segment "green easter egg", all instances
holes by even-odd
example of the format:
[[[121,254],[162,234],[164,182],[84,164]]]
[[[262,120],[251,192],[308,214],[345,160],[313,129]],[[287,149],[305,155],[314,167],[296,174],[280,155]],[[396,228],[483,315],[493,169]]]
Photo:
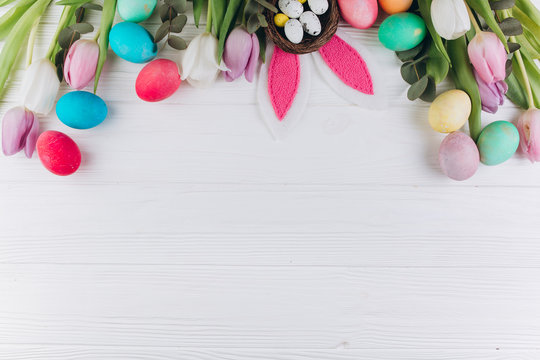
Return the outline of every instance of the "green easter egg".
[[[149,18],[153,12],[157,4],[157,0],[118,0],[117,7],[118,12],[121,18],[125,21],[138,23],[143,21]]]
[[[382,22],[379,28],[378,35],[380,42],[387,48],[394,51],[405,51],[413,48],[422,42],[426,35],[426,28],[425,23],[421,17],[411,13],[404,12],[391,15]]]
[[[484,127],[478,138],[477,144],[480,154],[480,161],[486,165],[497,165],[509,159],[514,154],[518,147],[519,143],[519,134],[517,128],[512,123],[505,121],[496,121]]]

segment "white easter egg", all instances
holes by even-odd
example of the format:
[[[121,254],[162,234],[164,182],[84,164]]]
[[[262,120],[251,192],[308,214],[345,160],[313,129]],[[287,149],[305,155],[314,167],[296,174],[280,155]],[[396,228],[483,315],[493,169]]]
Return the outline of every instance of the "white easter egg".
[[[299,1],[295,0],[279,0],[278,5],[281,11],[290,18],[292,19],[296,19],[297,18],[302,14],[304,10],[303,6]]]
[[[301,42],[303,38],[303,29],[301,23],[296,19],[291,19],[286,22],[284,29],[285,34],[288,40],[293,43],[297,44]]]
[[[308,4],[312,12],[316,14],[316,15],[320,15],[324,14],[328,10],[329,4],[328,5],[328,0],[308,0]]]
[[[307,11],[303,13],[300,16],[299,20],[302,26],[304,31],[310,35],[315,36],[319,35],[321,32],[321,24],[319,19],[316,14],[310,11]]]

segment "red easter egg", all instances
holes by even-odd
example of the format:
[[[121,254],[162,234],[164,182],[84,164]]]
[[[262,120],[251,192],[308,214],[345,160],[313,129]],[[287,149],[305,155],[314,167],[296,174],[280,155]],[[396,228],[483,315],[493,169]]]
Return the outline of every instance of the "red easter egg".
[[[81,161],[81,153],[76,143],[68,136],[63,133],[56,131],[45,131],[38,137],[37,144],[37,152],[40,159],[45,168],[54,174],[61,176],[69,175],[73,173],[79,168]]]
[[[371,27],[376,21],[378,13],[378,5],[377,0],[338,0],[339,9],[343,19],[353,27],[360,29],[365,29]]]
[[[135,88],[137,94],[142,100],[150,102],[155,102],[163,100],[171,96],[180,86],[181,80],[177,64],[171,60],[165,59],[157,59],[147,64],[140,72],[136,80]]]

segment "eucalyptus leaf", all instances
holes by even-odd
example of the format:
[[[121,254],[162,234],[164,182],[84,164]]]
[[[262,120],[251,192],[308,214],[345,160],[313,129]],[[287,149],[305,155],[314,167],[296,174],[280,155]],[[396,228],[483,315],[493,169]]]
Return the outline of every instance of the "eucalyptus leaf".
[[[78,7],[75,12],[75,14],[76,22],[78,23],[83,21],[85,16],[86,10],[84,7]]]
[[[490,1],[490,6],[492,10],[500,10],[509,9],[513,7],[515,5],[516,1],[517,0],[493,0],[495,1]]]
[[[415,47],[409,50],[401,51],[396,51],[396,54],[399,59],[403,62],[409,61],[414,59],[422,50],[424,45],[424,42],[421,43]]]
[[[247,22],[247,27],[248,33],[252,34],[256,32],[260,27],[260,26],[259,20],[257,14],[252,14],[249,18]]]
[[[278,9],[274,5],[269,2],[265,0],[255,0],[257,3],[269,10],[275,13],[279,12],[278,11]]]
[[[428,83],[426,89],[419,98],[424,101],[428,102],[432,102],[435,99],[436,95],[436,87],[435,80],[430,76],[428,76]]]
[[[523,28],[521,24],[517,19],[513,18],[510,17],[505,19],[499,23],[499,26],[503,33],[507,36],[512,36],[521,35],[523,32]]]
[[[426,90],[428,86],[429,80],[427,75],[425,75],[418,81],[411,85],[407,93],[407,95],[408,99],[412,101],[419,98]]]
[[[260,13],[258,13],[257,16],[259,20],[259,23],[261,27],[268,27],[268,24],[266,19],[264,15]]]
[[[167,42],[171,47],[177,50],[184,50],[187,48],[187,44],[185,40],[179,37],[174,35],[170,35]]]
[[[404,80],[409,84],[413,84],[420,80],[424,76],[426,75],[426,65],[422,62],[415,64],[411,62],[403,64],[400,69],[401,75]]]
[[[73,43],[79,39],[81,34],[78,32],[69,27],[68,27],[61,30],[58,37],[58,42],[62,49],[69,49],[69,48]]]
[[[158,29],[154,37],[154,43],[158,43],[162,40],[168,35],[171,23],[169,20],[166,20]]]
[[[56,53],[55,58],[55,62],[54,60],[55,65],[59,65],[63,63],[66,53],[66,49],[62,49]]]
[[[171,32],[180,33],[183,29],[185,25],[187,22],[187,16],[183,14],[180,14],[171,21]]]
[[[102,11],[103,7],[101,5],[92,3],[89,2],[81,6],[84,8],[90,10]]]
[[[521,47],[522,46],[518,43],[510,42],[508,42],[509,53],[512,53],[520,49]]]
[[[63,80],[64,76],[63,72],[64,68],[62,63],[56,66],[56,73],[59,80],[61,83]]]
[[[187,3],[186,0],[165,0],[165,4],[166,4],[173,8],[177,13],[181,13],[185,12]]]
[[[512,64],[512,60],[510,59],[508,59],[505,64],[505,79],[509,77],[512,72],[513,68]]]
[[[77,23],[73,24],[68,27],[69,28],[81,34],[84,34],[92,32],[94,29],[94,28],[91,24],[83,22],[79,23]]]
[[[163,22],[174,19],[177,15],[177,12],[171,7],[165,4],[164,4],[159,7],[158,12],[160,17],[162,21]]]

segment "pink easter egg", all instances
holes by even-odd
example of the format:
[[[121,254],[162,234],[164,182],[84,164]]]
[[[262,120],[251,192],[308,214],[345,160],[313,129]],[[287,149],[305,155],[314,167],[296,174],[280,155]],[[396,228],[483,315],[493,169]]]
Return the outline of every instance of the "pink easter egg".
[[[478,148],[473,140],[467,135],[461,132],[453,132],[448,135],[445,138],[442,142],[439,149],[439,162],[443,172],[450,178],[458,181],[462,181],[467,179],[474,175],[478,168],[480,159]]]
[[[360,29],[365,29],[371,27],[376,21],[378,13],[378,5],[377,0],[338,0],[339,9],[343,19],[353,27]]]
[[[37,152],[40,159],[45,168],[54,174],[61,176],[69,175],[73,173],[79,168],[81,161],[81,153],[77,145],[69,136],[57,131],[45,131],[38,137],[37,144]]]
[[[180,86],[181,80],[177,64],[171,60],[165,59],[157,59],[147,64],[140,72],[136,80],[135,88],[137,94],[142,100],[150,102],[155,102],[163,100],[171,96]]]

